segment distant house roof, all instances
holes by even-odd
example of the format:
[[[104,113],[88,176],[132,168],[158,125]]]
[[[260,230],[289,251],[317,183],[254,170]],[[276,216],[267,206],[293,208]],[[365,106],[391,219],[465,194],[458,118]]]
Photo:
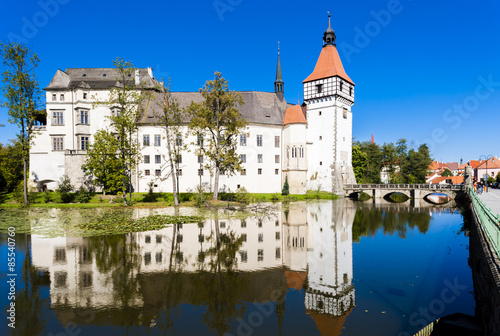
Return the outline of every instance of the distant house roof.
[[[464,181],[464,177],[462,176],[448,176],[450,177],[442,176],[436,176],[436,177],[428,181],[429,184],[443,184],[452,182],[450,183],[454,184],[462,184]]]
[[[437,171],[439,170],[448,168],[448,166],[444,163],[443,163],[436,161],[432,161],[428,168],[428,170],[433,171]]]
[[[476,160],[471,160],[470,159],[469,164],[473,169],[476,169],[481,163],[480,161]]]
[[[334,45],[328,45],[323,47],[313,72],[303,81],[304,83],[315,80],[320,79],[338,76],[344,79],[354,85],[354,83],[346,73],[344,69],[337,50]]]
[[[285,111],[288,105],[287,103],[278,99],[277,95],[273,92],[244,91],[239,92],[242,96],[244,104],[238,107],[239,112],[246,121],[250,123],[273,125],[283,125]],[[139,122],[142,124],[157,124],[162,120],[158,117],[162,114],[163,98],[162,93],[158,92],[153,92],[149,100],[144,103],[144,112],[142,117]],[[198,92],[172,92],[172,97],[178,102],[181,109],[189,106],[193,102],[199,103],[203,102],[203,96]],[[183,122],[188,123],[190,119],[189,115],[184,115]]]
[[[284,119],[283,124],[285,125],[299,123],[307,124],[306,118],[305,117],[301,106],[299,105],[293,105],[295,106],[288,107],[286,110]]]
[[[46,90],[65,90],[75,88],[96,89],[94,90],[104,89],[108,89],[112,87],[119,87],[124,85],[122,81],[126,84],[135,82],[135,73],[126,76],[126,79],[120,78],[120,74],[117,68],[68,68],[66,71],[58,70],[47,87],[43,88]],[[159,87],[160,83],[155,79],[147,68],[139,68],[139,78],[140,84],[137,86],[144,89],[154,89]]]
[[[444,164],[451,170],[458,170],[459,168],[459,163],[457,162],[448,162]]]
[[[498,158],[494,157],[493,157],[486,161],[487,160],[485,160],[480,163],[476,168],[479,169],[483,169],[490,168],[494,169],[495,168],[500,168],[500,161]]]

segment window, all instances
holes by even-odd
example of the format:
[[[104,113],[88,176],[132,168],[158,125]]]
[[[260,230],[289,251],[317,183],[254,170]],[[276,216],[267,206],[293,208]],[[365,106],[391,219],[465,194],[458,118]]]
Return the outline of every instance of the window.
[[[259,163],[263,163],[263,155],[262,154],[258,154],[257,161]]]
[[[150,265],[151,263],[151,252],[146,252],[144,256],[144,264],[146,265]]]
[[[200,243],[204,242],[204,235],[203,234],[199,234],[198,236],[198,240]]]
[[[292,158],[298,157],[297,156],[297,149],[296,147],[292,147]]]
[[[177,171],[177,176],[182,176],[182,169],[177,169],[177,170],[176,173]]]
[[[322,136],[319,136],[319,140],[322,140]]]
[[[241,262],[244,263],[246,263],[248,259],[247,251],[241,251],[240,254],[241,258]]]
[[[262,169],[260,168],[258,168],[258,175],[262,175]]]
[[[155,155],[155,162],[156,164],[160,164],[161,162],[161,155]]]
[[[156,235],[156,243],[159,244],[162,242],[162,236],[160,235]]]
[[[201,147],[203,147],[204,143],[204,140],[202,135],[198,135],[197,138],[197,145]]]
[[[156,263],[159,264],[162,262],[162,254],[161,252],[157,252],[155,256]]]
[[[276,259],[280,259],[281,257],[281,250],[278,246],[275,251],[275,257]]]
[[[144,155],[144,162],[145,164],[149,164],[150,162],[150,156],[148,155]]]
[[[263,249],[258,249],[258,256],[257,260],[259,261],[263,261],[264,257]]]
[[[257,135],[257,146],[262,147],[262,135]]]
[[[278,231],[276,232],[275,233],[275,238],[276,240],[280,240],[280,232]]]
[[[149,146],[150,144],[150,139],[149,135],[143,135],[143,145],[145,146]]]
[[[150,235],[146,235],[145,238],[145,243],[151,243],[151,236]]]
[[[275,136],[275,147],[279,148],[280,146],[280,136]]]
[[[198,176],[203,176],[203,169],[198,169]]]
[[[64,125],[63,111],[54,111],[53,114],[53,120],[52,125]]]
[[[79,139],[79,148],[82,150],[87,150],[89,141],[89,136],[85,135],[87,136],[80,136]]]
[[[148,169],[146,170],[145,171],[145,176],[150,176],[150,170]]]
[[[198,162],[199,164],[203,164],[203,155],[198,155]]]
[[[275,163],[280,163],[280,155],[275,155]]]
[[[353,89],[351,86],[349,89],[349,95],[352,96],[353,94]]]
[[[279,169],[275,169],[275,175],[279,175]]]
[[[65,99],[64,98],[64,94],[60,94],[60,101],[64,101]]]
[[[246,169],[242,169],[241,171],[241,175],[243,176],[246,175]]]
[[[80,119],[79,117],[80,124],[88,125],[89,123],[89,111],[87,110],[81,110],[79,111],[80,117]]]
[[[320,167],[322,165],[322,161],[320,161],[319,163]]]
[[[220,224],[220,228],[225,228],[226,226],[226,222],[225,221],[221,221]]]
[[[177,242],[181,243],[182,241],[183,243],[183,235],[181,234],[180,233],[177,237]]]
[[[160,169],[156,169],[155,172],[155,176],[161,176],[161,170]]]
[[[81,286],[84,287],[88,287],[92,286],[92,273],[90,272],[83,272],[81,278]]]
[[[323,115],[322,114],[321,110],[320,112],[319,110],[319,116]]]
[[[56,101],[57,99],[56,94],[52,94],[52,101]]]
[[[55,287],[57,288],[66,287],[67,285],[67,272],[56,272],[54,273],[55,283]]]
[[[53,137],[52,140],[52,145],[53,151],[63,151],[64,149],[63,137]]]
[[[64,247],[60,247],[55,249],[55,253],[54,260],[56,263],[66,263],[66,250]]]
[[[347,119],[347,114],[348,110],[345,108],[343,108],[343,118],[346,119]]]
[[[242,234],[241,237],[243,242],[246,242],[247,240],[247,234]]]
[[[241,154],[240,157],[240,159],[242,163],[246,163],[246,154]]]
[[[302,147],[300,147],[300,157],[303,158],[304,158],[304,148]]]
[[[259,233],[258,236],[258,242],[260,242],[258,243],[263,242],[263,233]]]
[[[88,94],[85,92],[83,94],[83,99],[87,99]]]
[[[258,227],[261,228],[262,228],[263,222],[262,224],[262,220],[259,219],[258,222]]]
[[[344,82],[340,81],[340,91],[343,91],[343,83]]]
[[[155,134],[154,137],[154,146],[161,146],[161,135],[157,134]]]
[[[247,138],[246,134],[241,134],[240,137],[240,146],[246,146],[246,138]]]
[[[323,85],[324,84],[317,84],[316,86],[316,90],[318,94],[321,93],[322,93]]]
[[[182,164],[182,155],[178,154],[180,155],[177,155],[176,159],[176,163],[180,164],[181,162]]]
[[[246,228],[247,225],[246,220],[242,219],[244,220],[241,220],[241,228]]]
[[[275,222],[275,226],[279,226],[279,220],[276,220]]]
[[[181,135],[177,135],[176,140],[176,146],[182,146],[182,137]]]

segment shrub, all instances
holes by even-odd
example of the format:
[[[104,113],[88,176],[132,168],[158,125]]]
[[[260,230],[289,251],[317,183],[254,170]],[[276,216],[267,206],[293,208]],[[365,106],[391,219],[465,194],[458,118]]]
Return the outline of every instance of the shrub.
[[[277,193],[275,193],[271,195],[270,200],[273,201],[279,201],[280,199],[280,195]]]
[[[285,179],[285,180],[282,191],[282,195],[288,195],[289,193],[289,188],[288,177],[286,174]]]
[[[250,195],[246,189],[245,187],[240,187],[235,194],[235,200],[240,203],[249,204],[251,199]]]
[[[207,198],[204,192],[204,188],[202,186],[198,185],[196,188],[196,193],[193,194],[193,200],[195,203],[195,205],[199,207],[203,206]]]
[[[51,192],[50,192],[47,190],[43,192],[42,196],[44,203],[50,203],[52,200],[52,196]]]
[[[74,194],[74,200],[79,203],[88,203],[92,197],[92,193],[91,192],[86,190],[83,186],[81,186],[76,194],[75,196]]]
[[[58,183],[58,186],[57,191],[59,191],[61,197],[61,201],[64,203],[69,203],[73,201],[75,195],[70,192],[72,192],[74,188],[68,175],[64,174],[60,179]]]

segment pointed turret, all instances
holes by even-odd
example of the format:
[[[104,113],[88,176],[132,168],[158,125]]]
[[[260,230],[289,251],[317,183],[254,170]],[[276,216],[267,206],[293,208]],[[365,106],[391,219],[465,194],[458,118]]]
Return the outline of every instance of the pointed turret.
[[[284,83],[282,79],[281,67],[280,62],[280,54],[279,41],[278,44],[278,57],[276,75],[276,79],[274,83],[275,88],[275,92],[277,96],[280,100],[283,100],[284,96]]]
[[[324,46],[331,45],[336,45],[335,43],[336,37],[335,32],[331,27],[331,14],[328,12],[329,21],[327,30],[324,33],[323,42],[324,40]]]

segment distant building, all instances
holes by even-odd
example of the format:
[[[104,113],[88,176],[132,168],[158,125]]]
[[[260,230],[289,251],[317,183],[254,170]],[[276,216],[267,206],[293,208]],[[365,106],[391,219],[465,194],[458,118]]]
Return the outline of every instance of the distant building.
[[[492,157],[492,158],[482,161],[479,165],[478,164],[474,170],[474,174],[476,179],[480,179],[484,177],[484,175],[488,175],[489,177],[496,178],[500,172],[500,160],[496,157]]]
[[[244,170],[231,177],[221,175],[219,183],[220,191],[233,192],[243,186],[250,192],[272,193],[281,191],[285,177],[289,177],[290,193],[302,194],[309,190],[321,190],[340,193],[346,183],[356,183],[352,166],[352,107],[354,103],[354,83],[344,70],[335,43],[336,37],[329,20],[328,28],[324,33],[322,49],[314,70],[303,82],[304,102],[300,105],[289,104],[284,99],[284,83],[282,77],[279,51],[274,92],[242,91],[244,102],[238,110],[248,123],[247,134],[241,134],[237,149]],[[112,87],[119,87],[133,81],[140,89],[152,92],[153,96],[140,119],[136,137],[142,145],[141,151],[142,159],[132,177],[133,190],[146,193],[152,183],[156,192],[171,192],[172,184],[169,175],[164,129],[158,125],[157,113],[159,96],[157,89],[160,83],[154,78],[152,68],[137,69],[134,76],[124,83],[117,81],[117,70],[108,68],[70,68],[65,71],[58,70],[45,90],[46,94],[47,125],[38,127],[39,134],[35,139],[30,154],[30,182],[40,189],[55,189],[60,178],[66,173],[78,188],[82,183],[84,178],[81,167],[85,160],[87,146],[91,144],[97,131],[110,126],[109,118],[114,114],[112,106],[94,105],[98,101],[107,101]],[[200,182],[211,189],[213,178],[209,170],[200,165],[205,160],[192,150],[182,154],[178,174],[180,178],[179,191],[194,190]],[[183,109],[193,101],[201,102],[203,98],[199,92],[174,92],[173,96]],[[179,140],[196,147],[197,139],[187,134],[187,121],[185,136]]]

